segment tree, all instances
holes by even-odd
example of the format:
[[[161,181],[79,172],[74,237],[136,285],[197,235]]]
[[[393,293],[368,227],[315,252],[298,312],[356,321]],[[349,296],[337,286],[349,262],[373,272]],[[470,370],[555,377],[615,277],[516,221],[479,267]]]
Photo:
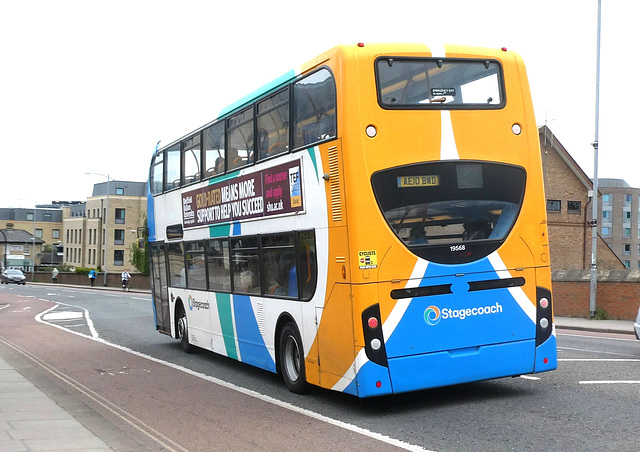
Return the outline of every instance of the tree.
[[[130,263],[137,269],[140,274],[145,275],[149,275],[149,254],[148,250],[149,248],[145,242],[142,249],[138,246],[137,242],[131,245],[130,252]]]
[[[146,233],[144,237],[138,237],[137,243],[132,244],[130,248],[130,262],[138,271],[141,275],[149,275],[149,247],[147,243]],[[147,226],[146,214],[144,217],[145,231]]]

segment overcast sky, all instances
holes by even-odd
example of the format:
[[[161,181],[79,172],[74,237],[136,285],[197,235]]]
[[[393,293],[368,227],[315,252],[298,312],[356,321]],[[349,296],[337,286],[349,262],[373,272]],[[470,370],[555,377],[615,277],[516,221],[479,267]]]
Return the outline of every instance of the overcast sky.
[[[164,145],[215,118],[220,109],[336,44],[363,42],[411,42],[464,44],[513,49],[523,56],[529,75],[538,126],[546,123],[587,174],[593,176],[593,143],[595,135],[597,0],[475,1],[468,0],[366,1],[324,0],[316,2],[278,0],[257,2],[178,1],[0,0],[0,142],[3,148],[0,193],[0,207],[27,207],[56,200],[84,200],[91,195],[93,184],[106,181],[106,177],[85,172],[101,173],[117,180],[146,181],[150,157],[158,140]],[[633,51],[640,47],[640,2],[625,0],[602,0],[602,31],[599,152],[599,176],[625,179],[631,186],[640,187],[639,147],[635,134],[640,91],[628,83],[637,78],[639,62]]]

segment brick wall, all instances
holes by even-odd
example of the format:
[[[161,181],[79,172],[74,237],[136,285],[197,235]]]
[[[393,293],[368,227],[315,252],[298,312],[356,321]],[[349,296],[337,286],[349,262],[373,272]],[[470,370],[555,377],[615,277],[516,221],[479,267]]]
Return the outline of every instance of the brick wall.
[[[610,319],[635,320],[640,304],[640,271],[613,270],[615,271],[598,271],[598,280],[596,296],[596,306],[605,310]],[[590,314],[590,271],[554,271],[552,277],[553,298],[555,315],[588,318]]]

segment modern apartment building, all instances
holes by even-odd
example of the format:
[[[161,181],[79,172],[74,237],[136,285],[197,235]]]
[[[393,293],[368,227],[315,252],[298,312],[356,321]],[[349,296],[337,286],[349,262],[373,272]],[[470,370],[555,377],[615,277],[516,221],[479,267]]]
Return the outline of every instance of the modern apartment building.
[[[60,207],[55,205],[37,206],[33,208],[0,208],[0,246],[2,250],[2,263],[8,267],[21,269],[25,271],[31,271],[34,265],[37,266],[54,264],[61,261],[60,251],[63,213]]]
[[[621,260],[627,268],[636,270],[640,268],[640,189],[631,187],[622,179],[598,179],[599,189],[602,194],[601,202],[599,206],[599,232],[606,243]]]
[[[137,241],[137,228],[146,225],[146,182],[138,182],[110,180],[102,183],[95,184],[92,195],[81,208],[70,210],[63,220],[64,228],[63,242],[64,246],[64,263],[73,267],[86,267],[106,269],[110,272],[116,272],[130,267],[130,247]]]

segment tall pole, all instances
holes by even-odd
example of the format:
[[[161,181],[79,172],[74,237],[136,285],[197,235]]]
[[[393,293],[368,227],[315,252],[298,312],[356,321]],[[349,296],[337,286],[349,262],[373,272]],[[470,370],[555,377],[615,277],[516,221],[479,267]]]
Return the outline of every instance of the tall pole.
[[[596,86],[595,130],[595,139],[593,143],[594,151],[594,173],[593,192],[592,215],[592,249],[590,283],[590,317],[594,319],[596,310],[597,274],[597,240],[598,218],[598,157],[599,135],[599,96],[600,74],[600,53],[601,31],[601,0],[598,1],[597,38]]]
[[[109,205],[110,183],[110,178],[108,173],[107,176],[107,193],[106,202],[105,225],[105,245],[104,268],[104,281],[103,281],[105,288],[107,285],[107,274],[108,252],[108,246],[109,236],[108,231],[109,209]]]
[[[34,280],[34,276],[36,257],[36,218],[37,212],[36,207],[37,207],[34,203],[33,220],[33,258],[31,276],[32,274],[32,283]]]
[[[104,217],[104,234],[103,238],[104,242],[104,257],[103,262],[104,278],[103,282],[105,287],[107,284],[108,250],[108,229],[109,207],[110,180],[109,174],[105,174],[92,172],[85,172],[85,174],[92,174],[102,176],[107,178],[107,186],[106,207]]]
[[[3,260],[2,262],[3,266],[2,267],[2,271],[6,270],[6,266],[7,238],[4,230],[0,230],[4,238]]]

